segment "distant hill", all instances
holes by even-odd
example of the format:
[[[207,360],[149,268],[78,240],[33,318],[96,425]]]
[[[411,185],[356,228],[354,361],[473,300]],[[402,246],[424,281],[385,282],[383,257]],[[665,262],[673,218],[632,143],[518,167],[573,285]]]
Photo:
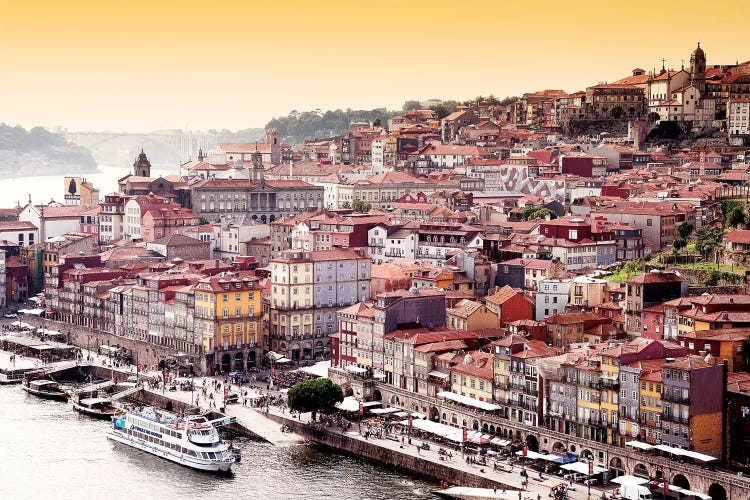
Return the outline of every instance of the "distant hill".
[[[388,119],[402,112],[400,111],[389,111],[383,107],[370,110],[329,110],[324,112],[320,110],[300,112],[292,111],[287,116],[274,118],[268,122],[265,129],[276,128],[280,131],[281,138],[294,145],[300,144],[307,140],[327,138],[342,134],[349,130],[352,124],[359,123],[370,123],[379,121],[383,126],[387,125]]]
[[[323,111],[319,109],[304,112],[292,111],[285,117],[276,117],[269,121],[265,128],[278,128],[284,141],[297,145],[309,140],[322,139],[344,134],[355,124],[362,123],[368,124],[373,123],[387,126],[388,119],[392,117],[414,109],[433,109],[441,120],[453,111],[457,105],[469,105],[481,102],[485,102],[491,105],[507,105],[520,99],[510,96],[503,99],[498,98],[491,94],[487,97],[481,96],[461,102],[453,100],[430,99],[426,101],[410,100],[405,101],[401,110],[389,110],[385,108],[378,108],[367,110],[342,109]]]
[[[0,123],[0,175],[25,176],[52,175],[88,173],[96,171],[97,165],[91,154],[86,148],[69,143],[65,138],[60,135],[51,133],[41,127],[34,127],[30,131],[18,126],[10,126],[4,123]]]

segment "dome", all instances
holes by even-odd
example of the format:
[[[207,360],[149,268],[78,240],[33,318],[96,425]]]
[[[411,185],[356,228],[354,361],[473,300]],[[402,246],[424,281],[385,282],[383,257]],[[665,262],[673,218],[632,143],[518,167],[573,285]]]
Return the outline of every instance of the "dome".
[[[703,56],[704,54],[704,52],[702,48],[701,50],[700,43],[701,42],[698,42],[697,47],[694,51],[693,54],[695,56],[699,56],[697,55]]]
[[[276,128],[271,128],[266,131],[267,135],[280,135],[280,133],[278,129]]]

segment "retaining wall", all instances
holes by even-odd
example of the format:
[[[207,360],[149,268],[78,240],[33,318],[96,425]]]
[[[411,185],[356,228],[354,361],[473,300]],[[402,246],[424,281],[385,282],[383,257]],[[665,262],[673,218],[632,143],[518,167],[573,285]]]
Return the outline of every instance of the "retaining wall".
[[[309,425],[289,418],[268,413],[267,417],[279,423],[288,425],[296,432],[313,444],[382,464],[394,467],[437,482],[445,481],[450,484],[479,488],[494,488],[510,490],[517,490],[514,486],[504,484],[483,476],[479,473],[476,474],[456,469],[446,464],[433,462],[422,458],[379,446],[375,442],[363,441],[344,434],[333,432],[317,431]],[[491,470],[491,465],[484,470]]]

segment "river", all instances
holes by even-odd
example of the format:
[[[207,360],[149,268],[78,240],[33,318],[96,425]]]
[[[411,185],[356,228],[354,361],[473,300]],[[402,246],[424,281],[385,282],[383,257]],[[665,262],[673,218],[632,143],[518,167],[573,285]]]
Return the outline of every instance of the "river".
[[[64,197],[67,187],[64,183],[65,172],[61,172],[59,176],[19,177],[15,178],[7,177],[0,179],[0,208],[8,208],[15,206],[17,202],[22,206],[26,205],[30,194],[35,204],[47,203],[52,199],[64,204]],[[99,165],[96,173],[79,175],[92,183],[100,190],[100,198],[102,201],[105,194],[117,191],[117,180],[132,172],[132,167],[127,165]],[[152,176],[160,176],[179,173],[179,167],[152,167]]]
[[[0,386],[0,498],[5,499],[156,499],[161,500],[199,498],[284,500],[289,499],[385,500],[396,499],[437,499],[429,491],[437,486],[398,471],[347,456],[323,451],[307,445],[281,448],[263,442],[247,441],[242,442],[242,462],[235,465],[234,476],[221,477],[195,471],[111,441],[104,437],[108,422],[93,419],[73,412],[72,405],[40,399],[27,394],[18,386]]]

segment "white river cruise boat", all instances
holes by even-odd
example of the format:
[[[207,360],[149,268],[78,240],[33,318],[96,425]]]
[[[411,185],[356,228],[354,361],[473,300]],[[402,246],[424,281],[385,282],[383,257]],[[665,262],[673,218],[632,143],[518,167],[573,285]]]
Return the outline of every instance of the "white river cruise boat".
[[[108,438],[185,466],[200,470],[218,472],[229,472],[235,460],[228,446],[220,438],[215,426],[226,425],[233,421],[235,417],[228,417],[211,421],[202,416],[187,416],[183,419],[171,413],[150,407],[133,410],[112,417],[112,425],[107,434]]]

